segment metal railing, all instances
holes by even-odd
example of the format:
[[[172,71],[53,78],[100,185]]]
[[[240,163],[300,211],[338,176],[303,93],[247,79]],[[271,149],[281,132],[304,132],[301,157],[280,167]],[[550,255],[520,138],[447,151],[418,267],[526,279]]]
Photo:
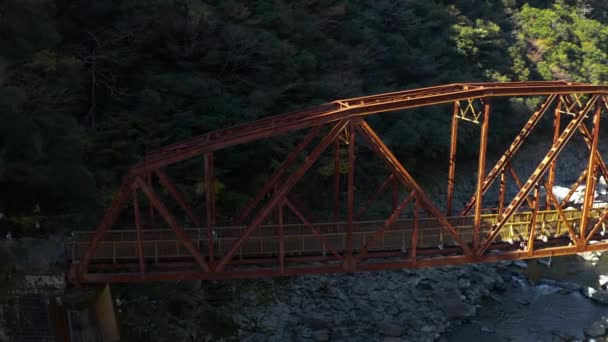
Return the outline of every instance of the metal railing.
[[[142,234],[143,257],[153,261],[191,257],[190,253],[181,243],[171,229],[143,229]],[[135,230],[113,230],[107,232],[93,255],[93,260],[110,260],[114,262],[137,259],[137,239]],[[283,226],[284,236],[284,251],[286,256],[307,255],[324,255],[329,253],[318,238],[305,224],[288,224]],[[267,257],[278,255],[279,248],[278,225],[266,225],[261,227],[244,242],[235,255],[239,258]],[[414,223],[412,219],[397,220],[382,237],[369,246],[369,251],[385,251],[406,250],[410,248]],[[457,246],[453,238],[446,232],[436,218],[419,218],[418,248]],[[496,242],[516,242],[528,240],[532,212],[520,212],[513,215],[501,230]],[[567,235],[569,230],[556,210],[537,212],[535,234],[537,239],[542,236],[555,237]],[[338,223],[317,223],[313,224],[325,241],[327,247],[338,252],[345,251],[347,222]],[[213,237],[214,255],[219,257],[225,254],[240,237],[246,226],[236,227],[215,227]],[[363,221],[354,223],[353,236],[353,247],[355,251],[361,249],[369,238],[383,225],[385,221]],[[74,233],[74,239],[68,246],[68,253],[74,261],[80,260],[89,245],[93,231],[80,231]],[[467,243],[472,241],[473,225],[473,216],[447,218],[450,223]],[[185,230],[203,255],[208,255],[207,228],[187,228]],[[564,215],[569,224],[576,229],[581,217],[581,210],[563,210]],[[499,218],[496,214],[482,215],[482,232],[486,233]],[[604,209],[596,208],[590,210],[589,226],[594,226]]]

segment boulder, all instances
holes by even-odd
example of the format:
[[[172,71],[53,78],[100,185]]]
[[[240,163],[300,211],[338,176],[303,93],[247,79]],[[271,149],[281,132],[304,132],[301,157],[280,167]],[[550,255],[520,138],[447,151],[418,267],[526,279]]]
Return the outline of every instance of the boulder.
[[[543,284],[555,287],[557,287],[570,291],[580,291],[583,287],[578,284],[567,282],[555,281],[555,280],[543,278],[536,283],[539,284]]]
[[[528,267],[527,263],[525,261],[521,260],[514,260],[512,263],[512,265],[518,268],[527,269]]]
[[[582,289],[580,292],[587,297],[593,300],[603,304],[608,304],[608,291],[604,290],[597,290],[593,288],[589,287],[585,289]]]
[[[475,307],[472,305],[467,303],[462,299],[460,291],[453,289],[448,289],[444,291],[438,291],[434,298],[435,298],[435,306],[443,310],[446,315],[449,319],[462,319],[467,318],[474,315],[476,311]]]
[[[604,336],[606,333],[606,327],[602,321],[594,321],[588,328],[584,329],[584,332],[587,336],[592,337],[597,337]]]
[[[310,318],[308,320],[308,325],[313,329],[319,330],[320,329],[327,328],[331,326],[331,322],[324,317],[318,314],[312,314]]]
[[[313,331],[311,335],[312,335],[313,340],[321,342],[328,341],[329,341],[330,337],[330,332],[326,329],[323,329],[319,330]]]
[[[403,335],[404,331],[404,327],[396,324],[385,322],[378,325],[378,330],[381,334],[385,336],[398,337]]]
[[[402,338],[389,336],[386,336],[381,339],[381,342],[403,342],[408,341]]]

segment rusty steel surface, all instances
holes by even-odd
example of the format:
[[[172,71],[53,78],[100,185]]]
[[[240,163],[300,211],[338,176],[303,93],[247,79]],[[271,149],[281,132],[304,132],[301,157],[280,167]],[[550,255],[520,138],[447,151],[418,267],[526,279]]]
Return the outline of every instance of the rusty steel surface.
[[[601,176],[608,178],[608,170],[601,153],[601,116],[608,111],[608,86],[557,81],[549,82],[465,83],[439,86],[338,100],[308,109],[270,117],[201,135],[152,151],[126,174],[112,202],[95,231],[77,233],[67,249],[71,259],[68,278],[73,284],[109,282],[162,281],[185,279],[211,280],[438,266],[542,257],[608,249],[604,236],[608,210],[595,202],[596,191],[584,191],[582,207],[573,209],[568,203],[580,185],[595,190]],[[368,115],[451,103],[451,135],[445,164],[448,176],[445,206],[436,204],[367,121]],[[216,184],[223,175],[215,172],[215,160],[227,148],[265,138],[282,136],[301,129],[307,133],[230,221],[220,222],[217,212],[224,213],[216,199]],[[507,149],[498,159],[488,158],[488,137],[492,135],[492,117],[503,113],[493,113],[492,98],[544,97],[525,124]],[[480,137],[475,189],[467,195],[471,199],[460,208],[454,204],[459,125],[475,125]],[[295,193],[296,186],[322,156],[332,160],[330,195],[333,204],[328,209],[332,217],[320,222]],[[553,193],[558,156],[578,132],[583,140],[587,161],[565,198],[558,199]],[[548,111],[553,122],[550,147],[531,174],[521,179],[512,165],[522,147]],[[192,197],[175,186],[168,171],[173,165],[194,158],[202,159],[204,168],[196,177],[204,192],[202,209],[187,200]],[[388,171],[387,178],[369,191],[369,200],[359,199],[355,191],[364,186],[359,180],[359,159],[363,156],[377,158]],[[370,221],[362,221],[390,186],[389,214]],[[518,187],[517,194],[511,199],[506,190],[510,180]],[[132,228],[124,228],[125,217],[131,217]],[[496,191],[494,196],[488,196],[493,185]]]

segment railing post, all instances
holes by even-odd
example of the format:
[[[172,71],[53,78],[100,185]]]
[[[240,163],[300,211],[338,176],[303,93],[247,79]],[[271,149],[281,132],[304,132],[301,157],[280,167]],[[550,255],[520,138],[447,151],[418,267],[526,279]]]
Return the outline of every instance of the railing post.
[[[507,179],[506,176],[507,168],[511,166],[507,165],[506,167],[502,169],[500,177],[499,199],[498,216],[502,215],[502,213],[504,209],[504,203],[506,191],[506,183]]]
[[[527,249],[528,256],[532,256],[534,251],[534,241],[536,233],[535,231],[536,227],[536,217],[538,212],[540,199],[539,190],[540,186],[538,182],[535,186],[534,201],[534,206],[532,210],[529,225],[528,232],[529,230],[528,238]]]
[[[155,241],[154,246],[154,254],[155,264],[158,264],[158,257],[159,259],[158,252],[158,241]]]

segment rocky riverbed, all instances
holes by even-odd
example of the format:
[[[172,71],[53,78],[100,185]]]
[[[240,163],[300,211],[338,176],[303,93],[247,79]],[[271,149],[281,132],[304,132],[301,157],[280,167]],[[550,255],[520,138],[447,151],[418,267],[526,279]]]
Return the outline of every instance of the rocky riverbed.
[[[264,280],[209,283],[185,283],[130,287],[116,287],[123,330],[132,339],[203,341],[452,341],[606,341],[608,322],[608,291],[602,289],[598,280],[599,275],[608,264],[608,258],[601,256],[597,258],[570,256],[551,260],[551,268],[545,263],[523,261],[426,269],[268,279]]]
[[[439,338],[454,325],[475,315],[482,300],[494,291],[503,291],[504,279],[492,265],[468,265],[459,267],[362,273],[350,275],[306,276],[282,279],[275,279],[195,285],[182,283],[178,292],[169,285],[161,285],[155,290],[141,288],[146,294],[126,288],[118,290],[121,313],[125,331],[137,338],[152,338],[159,340],[182,340],[309,341],[432,341]]]

